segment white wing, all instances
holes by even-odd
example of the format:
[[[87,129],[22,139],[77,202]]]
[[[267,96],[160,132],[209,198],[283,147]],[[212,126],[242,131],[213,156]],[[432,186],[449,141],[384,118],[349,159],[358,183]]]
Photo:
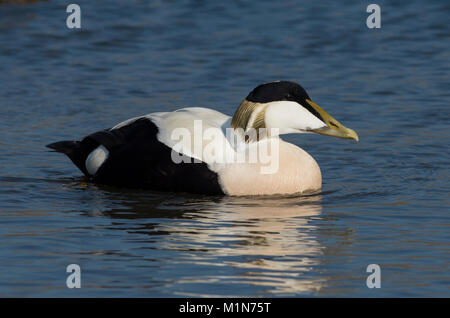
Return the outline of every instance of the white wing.
[[[185,108],[172,112],[167,112],[153,113],[146,116],[154,122],[159,128],[158,140],[173,149],[174,151],[207,163],[211,170],[216,171],[235,154],[235,150],[233,146],[227,138],[227,133],[232,135],[232,129],[227,129],[232,118],[217,111],[205,108],[193,107],[191,108]]]

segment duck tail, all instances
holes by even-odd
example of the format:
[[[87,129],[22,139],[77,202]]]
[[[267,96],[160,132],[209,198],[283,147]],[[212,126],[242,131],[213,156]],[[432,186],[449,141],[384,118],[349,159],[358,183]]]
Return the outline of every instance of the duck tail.
[[[85,161],[88,154],[85,150],[80,141],[60,141],[46,145],[46,147],[51,149],[55,152],[63,153],[63,154],[67,155],[72,162],[87,176],[89,176],[85,166]]]
[[[77,141],[60,141],[58,142],[57,142],[46,145],[46,147],[51,149],[56,152],[63,153],[69,156],[74,153],[74,152],[79,146],[79,142]]]

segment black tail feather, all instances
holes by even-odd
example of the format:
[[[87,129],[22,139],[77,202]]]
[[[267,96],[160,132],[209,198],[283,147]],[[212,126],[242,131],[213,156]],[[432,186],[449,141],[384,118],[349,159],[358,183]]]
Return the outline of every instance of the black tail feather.
[[[74,150],[79,147],[78,146],[79,142],[77,141],[61,141],[53,143],[52,143],[45,146],[57,152],[63,153],[67,155],[73,154]]]
[[[60,141],[58,142],[52,143],[45,146],[56,152],[62,153],[67,155],[70,159],[85,175],[89,177],[89,175],[86,169],[85,163],[86,159],[89,154],[97,145],[90,142],[70,141]]]

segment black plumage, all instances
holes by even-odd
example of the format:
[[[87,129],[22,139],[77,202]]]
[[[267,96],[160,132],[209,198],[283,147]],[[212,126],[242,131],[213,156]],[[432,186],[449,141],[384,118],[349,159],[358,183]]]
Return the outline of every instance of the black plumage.
[[[117,129],[107,129],[88,135],[80,141],[63,141],[46,145],[51,149],[66,154],[83,173],[95,183],[126,187],[150,189],[164,191],[199,193],[216,195],[224,193],[219,183],[217,173],[209,169],[206,163],[192,160],[188,162],[175,163],[172,159],[172,149],[157,139],[158,128],[149,118],[143,117]],[[93,176],[87,172],[85,162],[90,153],[102,144],[109,152],[108,157]]]

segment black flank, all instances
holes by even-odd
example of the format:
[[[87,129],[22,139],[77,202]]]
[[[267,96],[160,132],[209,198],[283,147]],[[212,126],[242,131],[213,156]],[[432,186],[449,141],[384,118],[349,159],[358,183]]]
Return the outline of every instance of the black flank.
[[[125,187],[150,189],[162,191],[183,192],[217,195],[223,195],[224,193],[219,185],[217,172],[211,171],[204,162],[194,162],[191,157],[189,163],[183,162],[178,164],[174,163],[171,157],[172,149],[157,140],[158,128],[149,118],[141,118],[129,124],[114,130],[108,129],[91,134],[80,141],[64,141],[51,144],[47,147],[66,154],[82,172],[96,183]],[[93,177],[89,176],[85,167],[86,158],[98,145],[102,145],[109,150],[109,156]]]

